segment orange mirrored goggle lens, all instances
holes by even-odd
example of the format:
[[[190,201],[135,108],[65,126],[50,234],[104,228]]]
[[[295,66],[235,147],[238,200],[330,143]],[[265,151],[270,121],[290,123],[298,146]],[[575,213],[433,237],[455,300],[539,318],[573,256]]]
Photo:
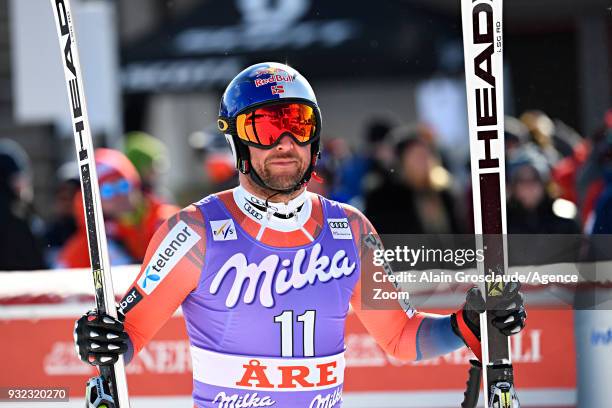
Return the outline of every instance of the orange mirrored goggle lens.
[[[317,120],[313,108],[307,105],[296,103],[288,103],[267,106],[255,109],[253,111],[241,114],[236,117],[236,128],[238,137],[246,142],[262,146],[274,146],[280,138],[287,134],[291,135],[298,144],[306,144],[312,141],[316,133]]]

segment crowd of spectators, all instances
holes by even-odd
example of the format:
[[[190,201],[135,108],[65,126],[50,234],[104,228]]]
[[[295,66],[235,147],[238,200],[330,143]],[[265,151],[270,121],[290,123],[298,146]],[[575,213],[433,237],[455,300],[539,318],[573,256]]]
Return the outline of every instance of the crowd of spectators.
[[[360,152],[348,155],[340,139],[324,139],[323,159],[318,170],[329,177],[325,189],[329,197],[351,203],[363,211],[381,234],[446,233],[473,233],[473,218],[471,196],[470,160],[466,153],[463,171],[450,164],[448,157],[453,153],[439,146],[432,128],[424,124],[411,126],[397,125],[376,118],[367,129]],[[606,114],[598,131],[591,135],[582,136],[560,120],[553,120],[541,111],[526,111],[519,118],[505,117],[506,188],[508,232],[514,234],[608,234],[612,232],[612,134],[612,109]]]
[[[381,234],[459,234],[473,232],[469,155],[464,158],[464,167],[456,166],[457,155],[439,146],[435,132],[427,124],[402,125],[377,117],[370,122],[357,149],[353,149],[344,138],[323,136],[322,157],[308,189],[333,199],[348,203],[362,210]],[[514,234],[612,234],[612,109],[605,114],[598,132],[584,137],[559,120],[553,120],[541,111],[526,111],[519,118],[507,117],[505,123],[507,218],[508,232]],[[18,144],[7,139],[0,139],[0,270],[24,270],[89,266],[86,232],[78,172],[75,164],[67,163],[58,170],[53,219],[45,223],[34,212],[30,165],[27,156]],[[126,135],[124,152],[108,149],[96,149],[95,157],[111,263],[116,265],[141,262],[149,240],[162,221],[178,210],[177,206],[166,203],[155,194],[159,169],[169,169],[165,147],[155,138],[140,131]],[[209,173],[209,192],[231,187],[237,182],[229,153],[220,135],[213,131],[194,134],[203,171]]]
[[[35,270],[53,268],[89,267],[88,237],[77,165],[70,162],[60,167],[57,173],[57,183],[53,205],[53,218],[46,224],[37,216],[32,204],[31,166],[25,151],[14,141],[1,139],[0,146],[0,222],[3,227],[0,236],[0,270]],[[132,264],[142,262],[149,241],[163,221],[179,210],[177,206],[166,203],[154,193],[158,170],[167,166],[165,148],[158,140],[147,134],[137,132],[126,135],[125,152],[104,148],[95,149],[95,163],[110,260],[113,265]]]

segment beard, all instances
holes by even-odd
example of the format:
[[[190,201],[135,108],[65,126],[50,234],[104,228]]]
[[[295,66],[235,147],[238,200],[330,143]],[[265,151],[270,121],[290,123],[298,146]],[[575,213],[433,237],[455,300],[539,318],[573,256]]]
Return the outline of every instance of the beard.
[[[284,154],[280,155],[272,156],[266,159],[262,165],[253,165],[254,169],[267,186],[277,190],[285,190],[294,186],[301,181],[307,169],[308,165],[302,158],[297,155],[289,154]],[[289,165],[287,169],[278,170],[273,170],[269,163],[275,160],[294,160],[295,164]]]

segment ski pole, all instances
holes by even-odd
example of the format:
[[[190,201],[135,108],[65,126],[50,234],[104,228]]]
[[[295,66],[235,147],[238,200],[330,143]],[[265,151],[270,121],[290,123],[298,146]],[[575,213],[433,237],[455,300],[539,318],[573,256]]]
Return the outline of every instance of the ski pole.
[[[481,363],[477,360],[470,360],[471,368],[470,366],[468,380],[466,383],[466,390],[464,393],[464,399],[461,405],[461,408],[474,408],[477,406],[479,395],[481,381],[482,367]]]

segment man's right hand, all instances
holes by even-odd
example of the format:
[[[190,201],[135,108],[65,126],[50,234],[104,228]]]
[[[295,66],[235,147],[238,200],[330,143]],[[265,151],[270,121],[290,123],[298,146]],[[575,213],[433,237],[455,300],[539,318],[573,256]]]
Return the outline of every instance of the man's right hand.
[[[112,365],[118,360],[119,356],[123,354],[128,350],[129,338],[121,321],[105,314],[101,315],[94,311],[89,311],[79,319],[75,323],[74,337],[77,354],[81,360],[91,365],[100,366]]]

